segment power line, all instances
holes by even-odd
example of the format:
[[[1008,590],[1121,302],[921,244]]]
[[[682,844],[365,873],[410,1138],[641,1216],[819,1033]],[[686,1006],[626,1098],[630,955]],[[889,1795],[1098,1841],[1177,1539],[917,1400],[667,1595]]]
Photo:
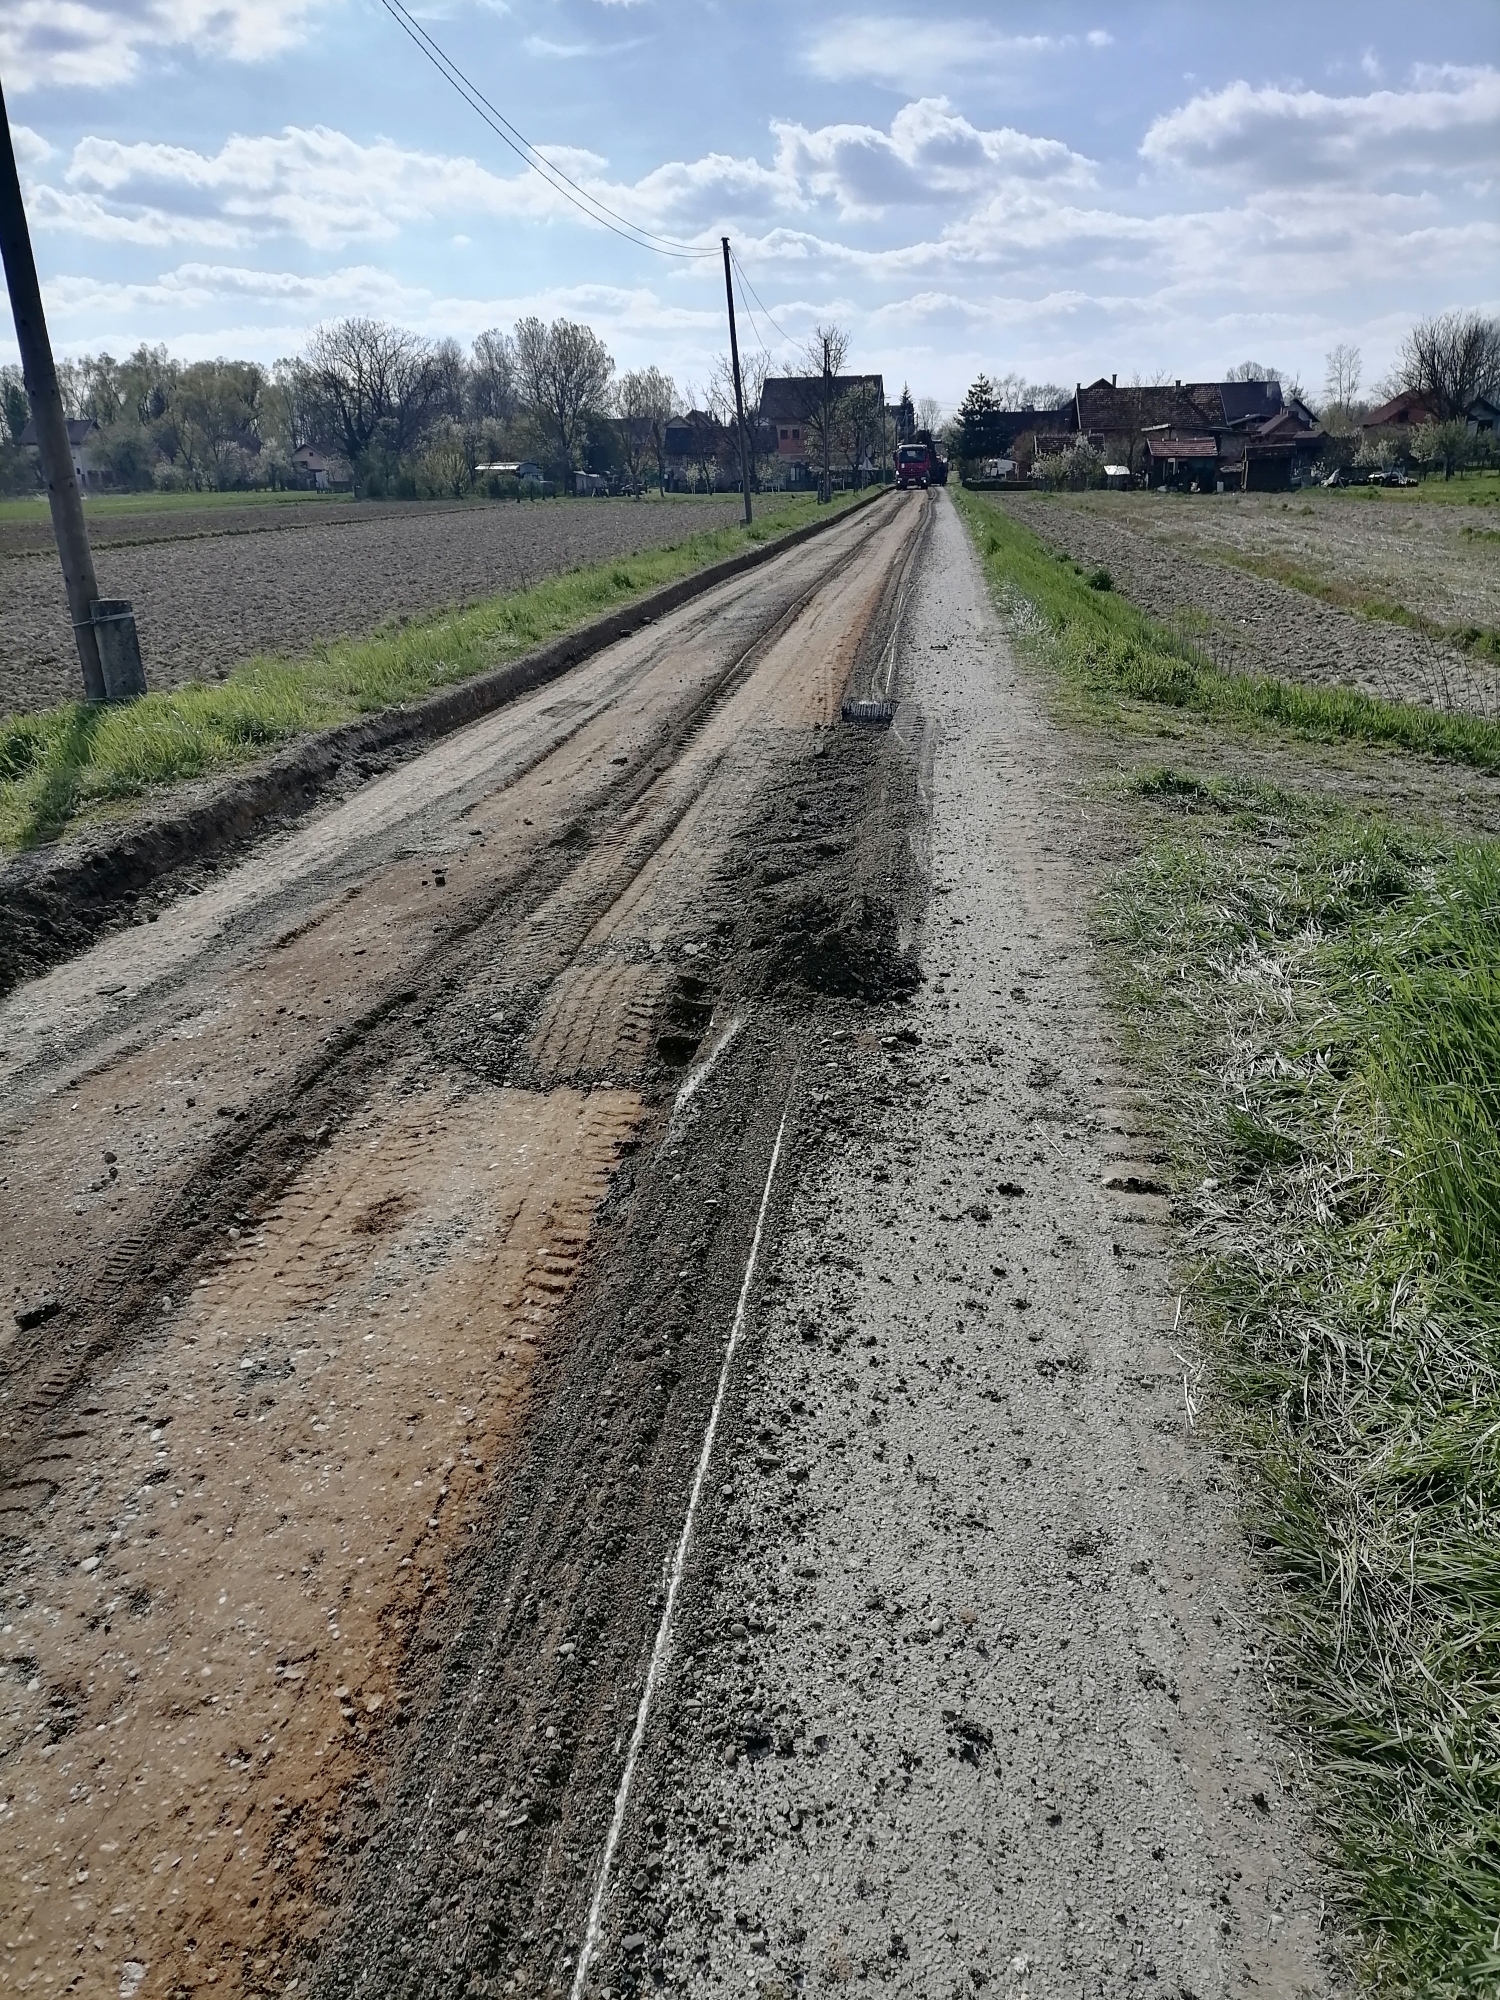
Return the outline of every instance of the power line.
[[[777,322],[766,307],[751,283],[737,254],[731,251],[733,261],[742,281],[760,308],[763,315],[769,323],[788,344],[795,345],[795,341]]]
[[[714,249],[692,246],[659,235],[615,211],[551,162],[494,106],[398,0],[381,0],[382,5],[423,55],[511,151],[589,219],[635,245],[665,255],[689,259],[701,259],[718,255]]]

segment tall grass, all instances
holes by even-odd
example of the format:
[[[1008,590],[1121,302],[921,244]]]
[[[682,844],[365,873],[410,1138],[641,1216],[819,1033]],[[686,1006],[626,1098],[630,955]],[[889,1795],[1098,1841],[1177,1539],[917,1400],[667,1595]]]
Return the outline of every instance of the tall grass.
[[[987,497],[960,492],[959,500],[993,585],[1017,614],[1023,637],[1040,643],[1049,663],[1096,706],[1117,708],[1121,701],[1175,708],[1244,725],[1277,727],[1311,740],[1346,740],[1426,754],[1489,769],[1500,769],[1500,722],[1443,711],[1416,702],[1390,701],[1352,689],[1323,689],[1273,677],[1229,672],[1217,666],[1184,632],[1168,630],[1064,556],[1059,556]]]
[[[1450,846],[1341,812],[1153,772],[1138,787],[1160,805],[1197,813],[1190,830],[1159,841],[1106,898],[1102,916],[1138,1053],[1176,1116],[1181,1204],[1198,1270],[1192,1290],[1223,1432],[1249,1472],[1254,1537],[1276,1589],[1274,1620],[1287,1713],[1322,1781],[1327,1825],[1376,1991],[1448,2000],[1500,1991],[1500,842]]]
[[[748,530],[740,526],[701,531],[671,545],[580,568],[465,609],[427,617],[362,638],[333,641],[300,658],[260,657],[247,662],[222,682],[151,694],[128,706],[98,710],[69,702],[47,711],[0,718],[0,848],[16,851],[56,837],[81,816],[114,807],[159,787],[200,777],[255,759],[301,734],[415,699],[505,662],[570,629],[749,546],[778,538],[817,515],[816,500],[797,498],[761,518]]]

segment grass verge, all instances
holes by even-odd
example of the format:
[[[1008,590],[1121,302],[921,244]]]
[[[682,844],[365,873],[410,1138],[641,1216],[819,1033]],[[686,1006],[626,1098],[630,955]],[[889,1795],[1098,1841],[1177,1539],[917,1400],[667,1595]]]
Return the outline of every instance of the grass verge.
[[[1105,571],[1090,571],[1053,551],[988,497],[959,490],[955,495],[996,592],[1012,613],[1022,640],[1040,641],[1047,662],[1098,717],[1129,701],[1176,708],[1241,725],[1270,725],[1314,741],[1350,741],[1440,757],[1488,769],[1500,769],[1500,722],[1443,712],[1418,703],[1389,701],[1351,689],[1320,689],[1272,677],[1225,672],[1183,636],[1159,624],[1110,589]]]
[[[1249,1474],[1252,1534],[1275,1586],[1273,1622],[1287,1716],[1321,1777],[1324,1816],[1374,1991],[1444,2000],[1495,1993],[1500,1977],[1500,842],[1452,843],[1330,805],[1160,770],[1138,776],[1134,789],[1174,823],[1104,899],[1102,932],[1122,990],[1133,1052],[1177,1131],[1178,1208],[1195,1268],[1191,1292],[1219,1425]]]
[[[149,695],[125,708],[94,708],[75,702],[42,712],[0,718],[0,849],[15,851],[55,838],[82,817],[146,792],[259,758],[298,735],[419,698],[496,666],[653,590],[742,550],[780,537],[818,515],[816,500],[797,498],[745,527],[703,530],[670,545],[566,572],[526,589],[368,636],[326,643],[304,658],[258,657],[238,668],[224,681]]]

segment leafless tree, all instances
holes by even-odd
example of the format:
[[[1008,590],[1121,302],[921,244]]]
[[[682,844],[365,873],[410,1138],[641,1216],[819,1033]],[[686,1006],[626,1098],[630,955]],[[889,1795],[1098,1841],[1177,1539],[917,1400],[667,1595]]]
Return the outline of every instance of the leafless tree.
[[[838,377],[844,372],[850,349],[850,337],[846,329],[832,323],[816,327],[805,343],[803,359],[807,374],[812,381],[808,410],[803,422],[804,439],[821,462],[819,496],[825,503],[830,496],[829,472],[837,445],[836,437],[838,392],[835,386]]]
[[[432,413],[434,418],[441,417],[460,419],[464,414],[468,391],[469,363],[456,339],[448,337],[437,342],[430,351],[432,378]]]
[[[766,458],[775,452],[774,434],[768,437],[763,434],[758,415],[771,359],[763,350],[741,353],[741,389],[745,422],[745,437],[753,484],[761,483]],[[738,453],[737,415],[732,360],[727,352],[715,357],[707,393],[708,406],[721,423],[735,432],[734,447]]]
[[[848,389],[840,399],[837,408],[837,445],[840,462],[855,485],[862,484],[866,463],[873,467],[879,450],[885,417],[884,397],[873,383],[859,383]]]
[[[940,426],[942,414],[942,405],[937,399],[929,395],[925,395],[917,399],[915,407],[917,427],[935,433]]]
[[[591,328],[560,318],[547,327],[539,318],[529,317],[518,322],[515,335],[517,371],[523,399],[568,467],[575,465],[587,431],[589,417],[605,407],[615,363]]]
[[[479,333],[474,342],[468,372],[466,413],[472,420],[509,425],[515,417],[518,404],[518,389],[515,345],[511,338],[496,328]]]
[[[1472,311],[1452,312],[1425,320],[1413,328],[1403,345],[1400,366],[1403,388],[1420,390],[1433,399],[1436,420],[1440,423],[1462,417],[1476,397],[1500,395],[1500,320]]]
[[[1328,405],[1334,410],[1347,411],[1353,404],[1358,392],[1362,376],[1362,356],[1359,346],[1340,342],[1330,350],[1325,359],[1325,395]]]
[[[428,344],[406,330],[366,318],[351,318],[317,329],[305,356],[305,385],[310,401],[310,428],[314,440],[337,450],[355,466],[375,447],[404,452],[419,440],[432,417],[439,385]]]

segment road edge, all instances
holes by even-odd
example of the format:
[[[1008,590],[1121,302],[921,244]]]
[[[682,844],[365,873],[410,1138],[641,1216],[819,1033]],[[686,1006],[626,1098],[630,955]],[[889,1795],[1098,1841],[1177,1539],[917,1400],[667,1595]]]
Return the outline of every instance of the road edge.
[[[886,489],[751,549],[708,565],[508,662],[421,699],[313,733],[248,769],[211,781],[206,792],[98,836],[32,850],[0,863],[0,906],[7,916],[0,938],[0,998],[90,947],[145,890],[179,869],[202,865],[231,849],[246,849],[308,814],[335,785],[348,785],[348,763],[422,748],[542,687],[653,620],[826,531],[897,490]]]

